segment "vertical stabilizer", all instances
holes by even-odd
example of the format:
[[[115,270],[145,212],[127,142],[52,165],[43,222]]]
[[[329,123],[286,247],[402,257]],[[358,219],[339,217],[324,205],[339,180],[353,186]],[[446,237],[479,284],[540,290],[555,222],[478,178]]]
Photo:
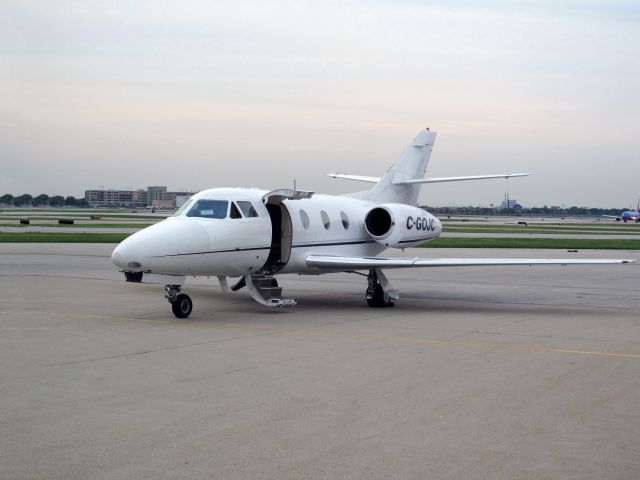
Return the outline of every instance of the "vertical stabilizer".
[[[435,139],[436,133],[427,129],[419,132],[388,171],[372,189],[359,195],[363,199],[384,203],[401,203],[416,206],[421,184],[408,184],[398,185],[393,182],[423,178],[426,170]]]

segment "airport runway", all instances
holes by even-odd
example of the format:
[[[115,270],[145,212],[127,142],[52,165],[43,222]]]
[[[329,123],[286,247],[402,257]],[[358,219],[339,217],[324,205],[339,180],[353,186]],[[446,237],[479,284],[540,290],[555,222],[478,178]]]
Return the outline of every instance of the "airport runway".
[[[194,299],[194,313],[187,321],[174,319],[161,286],[126,284],[109,261],[110,245],[0,244],[0,476],[4,479],[304,479],[308,478],[417,479],[535,479],[548,478],[637,479],[640,467],[640,264],[614,266],[417,269],[388,272],[403,297],[394,309],[368,309],[364,300],[365,278],[344,274],[315,277],[282,276],[279,282],[300,304],[290,310],[268,311],[252,302],[244,290],[224,297],[214,280],[201,279],[184,289]],[[640,258],[640,252],[408,249],[406,256],[468,257],[483,256]]]

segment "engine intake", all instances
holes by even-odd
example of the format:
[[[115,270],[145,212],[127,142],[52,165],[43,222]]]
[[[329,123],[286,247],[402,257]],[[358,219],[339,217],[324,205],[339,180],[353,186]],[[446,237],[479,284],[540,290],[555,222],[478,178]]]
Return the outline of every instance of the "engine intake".
[[[390,231],[394,225],[393,220],[389,211],[382,207],[376,207],[368,212],[365,219],[365,227],[368,233],[373,237],[382,237]]]
[[[376,242],[388,247],[405,248],[413,246],[438,237],[442,229],[440,221],[422,209],[402,204],[383,204],[375,207],[368,211],[365,217],[365,228],[367,232]]]

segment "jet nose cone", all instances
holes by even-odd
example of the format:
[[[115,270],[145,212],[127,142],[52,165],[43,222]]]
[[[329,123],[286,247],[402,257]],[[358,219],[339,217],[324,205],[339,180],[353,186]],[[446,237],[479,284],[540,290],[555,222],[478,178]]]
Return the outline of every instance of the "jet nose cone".
[[[147,272],[160,270],[166,273],[173,271],[172,263],[182,255],[197,254],[206,251],[210,248],[210,237],[206,229],[200,224],[189,219],[182,219],[170,217],[170,218],[146,228],[132,235],[119,244],[112,253],[111,259],[114,264],[125,271],[132,272],[142,271]]]
[[[116,247],[112,253],[111,258],[113,264],[122,269],[129,271],[135,271],[141,269],[141,264],[133,258],[134,256],[132,250],[127,244],[131,242],[126,239]]]
[[[120,268],[124,268],[124,267],[126,263],[124,260],[125,258],[120,248],[119,244],[113,251],[111,255],[111,260],[113,264]]]

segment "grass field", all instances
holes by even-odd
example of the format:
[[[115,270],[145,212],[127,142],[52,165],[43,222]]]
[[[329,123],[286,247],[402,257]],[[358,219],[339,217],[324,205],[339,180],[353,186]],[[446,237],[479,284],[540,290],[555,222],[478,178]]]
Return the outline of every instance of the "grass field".
[[[622,222],[604,222],[582,223],[544,222],[528,222],[528,226],[559,226],[573,228],[587,227],[602,228],[640,228],[640,223],[630,222],[626,223]]]
[[[640,235],[640,225],[636,224],[609,224],[583,223],[579,224],[555,223],[530,223],[527,225],[518,225],[514,223],[497,224],[475,223],[469,223],[465,224],[457,223],[449,223],[443,222],[443,231],[451,233],[496,234],[556,234],[579,235]]]
[[[450,224],[446,222],[442,222],[444,227],[449,228],[458,228],[463,229],[472,228],[491,229],[516,228],[525,230],[537,228],[556,229],[571,229],[616,230],[625,231],[632,230],[636,231],[640,230],[640,224],[633,223],[631,224],[600,224],[596,223],[588,224],[583,223],[579,224],[573,223],[562,224],[532,223],[528,223],[528,225],[520,225],[513,223],[491,223],[493,224],[484,223]]]
[[[144,215],[127,214],[123,215],[109,215],[101,214],[102,219],[91,219],[89,215],[79,215],[65,214],[45,216],[41,215],[10,215],[0,214],[0,221],[18,221],[19,219],[40,220],[47,220],[68,219],[92,221],[111,220],[118,220],[127,219],[140,220],[159,221],[167,217],[164,216]]]
[[[517,248],[540,249],[609,249],[640,250],[640,239],[573,239],[553,238],[549,239],[541,238],[440,238],[434,241],[425,243],[420,247],[431,248]],[[118,243],[130,235],[117,233],[89,233],[79,232],[67,233],[14,232],[10,233],[0,233],[0,243]]]
[[[118,243],[125,239],[130,234],[114,233],[84,233],[80,232],[76,233],[52,233],[30,232],[10,233],[0,232],[0,243]]]
[[[517,248],[540,249],[610,249],[633,250],[640,250],[640,239],[584,239],[542,238],[439,238],[435,240],[421,245],[419,247],[430,248]]]
[[[154,223],[140,224],[128,224],[106,223],[83,223],[70,225],[54,223],[32,223],[29,225],[24,225],[17,223],[0,223],[0,227],[18,227],[22,228],[35,227],[70,228],[124,228],[141,229],[151,225]]]
[[[640,230],[631,230],[627,231],[613,230],[576,229],[574,230],[560,228],[556,229],[528,227],[520,228],[515,227],[495,228],[490,229],[480,228],[468,228],[444,227],[442,231],[453,233],[475,233],[498,234],[502,233],[507,234],[556,234],[579,235],[636,235],[640,236]]]

